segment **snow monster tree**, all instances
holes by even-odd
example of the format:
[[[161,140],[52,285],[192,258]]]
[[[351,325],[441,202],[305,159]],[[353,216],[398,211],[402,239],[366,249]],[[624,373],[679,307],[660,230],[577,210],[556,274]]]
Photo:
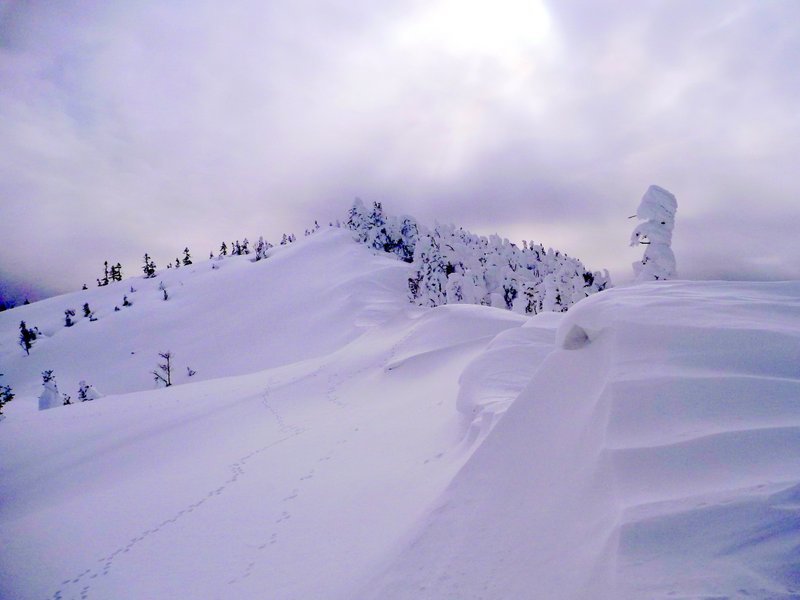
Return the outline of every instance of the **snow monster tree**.
[[[642,198],[635,217],[643,221],[636,226],[631,236],[631,246],[642,244],[647,246],[642,259],[633,263],[636,282],[671,279],[676,276],[676,267],[675,258],[671,248],[672,234],[677,206],[676,198],[672,193],[656,185],[651,185]]]

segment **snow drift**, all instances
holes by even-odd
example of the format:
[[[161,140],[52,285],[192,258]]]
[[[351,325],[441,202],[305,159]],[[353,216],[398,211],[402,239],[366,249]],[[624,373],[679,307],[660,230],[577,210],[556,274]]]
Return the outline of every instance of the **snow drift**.
[[[800,283],[757,284],[672,282],[612,290],[580,302],[562,321],[556,336],[559,348],[549,354],[503,418],[456,477],[414,537],[370,587],[367,597],[420,598],[797,598],[800,590]]]
[[[2,598],[615,598],[792,598],[800,594],[800,284],[660,282],[606,291],[583,300],[565,314],[544,313],[531,318],[489,307],[454,305],[425,309],[406,303],[408,265],[352,242],[346,231],[327,231],[280,249],[256,264],[243,257],[212,261],[40,302],[0,314],[0,369],[17,394],[0,426],[0,550]],[[89,401],[37,412],[42,370],[54,369],[61,392],[93,383],[104,395]],[[198,372],[167,389],[155,389],[149,371],[166,348]],[[45,333],[26,357],[15,341],[22,318]],[[63,310],[89,302],[99,320],[63,327]],[[134,306],[113,311],[126,292]],[[169,301],[160,300],[158,281],[170,291]]]

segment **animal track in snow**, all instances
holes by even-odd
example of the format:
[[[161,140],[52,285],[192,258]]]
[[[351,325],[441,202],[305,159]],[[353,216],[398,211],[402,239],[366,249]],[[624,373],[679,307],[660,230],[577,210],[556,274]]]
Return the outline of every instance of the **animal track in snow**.
[[[280,430],[288,434],[281,438],[258,448],[251,452],[241,457],[229,467],[233,473],[223,484],[215,487],[209,491],[199,500],[189,504],[175,513],[172,517],[165,519],[154,527],[143,531],[130,539],[126,545],[117,548],[106,556],[99,558],[96,562],[103,566],[95,568],[86,569],[72,578],[66,579],[61,582],[62,589],[56,590],[51,597],[52,600],[65,600],[65,595],[75,598],[75,592],[70,592],[69,588],[79,585],[84,581],[92,581],[108,575],[116,559],[121,555],[129,553],[136,545],[199,508],[212,497],[219,496],[226,490],[228,485],[235,483],[245,472],[244,467],[250,460],[268,450],[301,434],[304,430],[300,428],[287,427]],[[81,599],[89,599],[91,586],[86,582],[78,592]],[[286,520],[291,516],[285,512],[286,517],[280,520]]]

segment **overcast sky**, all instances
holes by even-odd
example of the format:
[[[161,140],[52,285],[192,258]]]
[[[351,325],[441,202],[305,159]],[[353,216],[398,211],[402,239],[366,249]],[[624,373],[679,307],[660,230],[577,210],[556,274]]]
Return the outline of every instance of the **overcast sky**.
[[[302,232],[310,223],[343,217],[355,196],[382,201],[388,213],[411,213],[424,223],[453,222],[481,233],[497,232],[511,240],[532,239],[580,258],[590,269],[609,268],[617,284],[631,279],[630,263],[642,253],[627,246],[637,203],[651,182],[667,188],[679,198],[673,248],[681,278],[800,279],[800,1],[753,1],[373,0],[73,0],[0,0],[0,282],[30,285],[49,292],[76,289],[101,275],[103,260],[122,261],[125,275],[140,275],[140,256],[148,251],[162,267],[186,246],[203,258],[223,240]]]

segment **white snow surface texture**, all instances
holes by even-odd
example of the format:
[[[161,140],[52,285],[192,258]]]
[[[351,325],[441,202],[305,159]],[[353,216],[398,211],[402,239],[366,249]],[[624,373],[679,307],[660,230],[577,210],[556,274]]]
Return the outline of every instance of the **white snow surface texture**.
[[[0,427],[0,598],[26,598],[512,599],[800,598],[800,283],[657,282],[601,292],[580,302],[567,313],[525,317],[490,307],[455,305],[421,309],[406,302],[408,265],[354,243],[346,231],[330,230],[270,251],[267,260],[227,257],[42,301],[0,314],[0,373],[16,394]],[[60,389],[74,398],[81,379],[103,391],[99,399],[38,411],[42,372],[52,368]],[[162,351],[172,350],[176,386],[155,389],[150,373]],[[16,343],[20,319],[44,332],[27,357]],[[64,310],[87,302],[99,320],[63,327]],[[124,293],[134,305],[114,312]],[[170,294],[166,303],[157,287],[161,280]]]

